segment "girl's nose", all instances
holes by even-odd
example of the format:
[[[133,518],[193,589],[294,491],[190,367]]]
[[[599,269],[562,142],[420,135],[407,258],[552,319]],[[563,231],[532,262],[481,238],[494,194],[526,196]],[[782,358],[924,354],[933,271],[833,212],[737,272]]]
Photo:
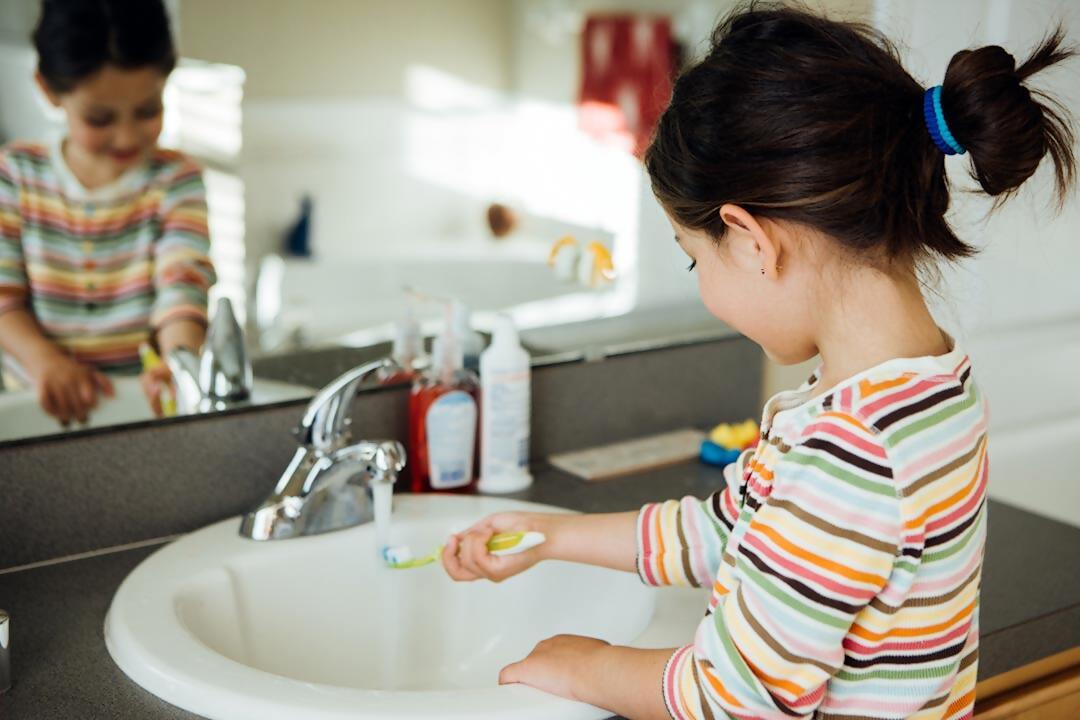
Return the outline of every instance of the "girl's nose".
[[[139,135],[133,123],[129,122],[125,122],[118,125],[113,138],[113,145],[114,149],[119,151],[137,149],[139,142]]]

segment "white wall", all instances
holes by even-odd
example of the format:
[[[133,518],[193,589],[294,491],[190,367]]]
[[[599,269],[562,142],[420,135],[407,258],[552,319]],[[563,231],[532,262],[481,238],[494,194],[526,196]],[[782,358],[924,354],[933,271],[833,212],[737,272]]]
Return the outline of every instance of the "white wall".
[[[1080,526],[1080,484],[1075,481],[1080,458],[1080,290],[1075,277],[1080,265],[1080,200],[1074,191],[1061,215],[1053,214],[1049,168],[1046,164],[1018,195],[995,214],[988,216],[990,201],[983,196],[963,192],[975,185],[965,177],[967,156],[947,159],[949,177],[954,184],[952,218],[960,236],[982,248],[980,256],[944,273],[936,314],[943,325],[955,333],[973,358],[976,379],[989,399],[991,411],[991,496]],[[952,53],[972,45],[1002,44],[1020,60],[1059,18],[1076,43],[1080,29],[1080,4],[1066,0],[954,0],[948,4],[927,0],[887,0],[878,4],[878,20],[889,34],[906,45],[908,68],[928,86],[940,83]],[[1080,116],[1080,63],[1037,76],[1030,84],[1059,94],[1076,118]]]
[[[438,68],[470,83],[497,90],[508,88],[509,37],[507,33],[508,3],[500,0],[257,0],[182,0],[180,7],[180,45],[184,55],[243,67],[248,75],[247,95],[252,99],[281,98],[405,98],[410,68],[421,65]]]

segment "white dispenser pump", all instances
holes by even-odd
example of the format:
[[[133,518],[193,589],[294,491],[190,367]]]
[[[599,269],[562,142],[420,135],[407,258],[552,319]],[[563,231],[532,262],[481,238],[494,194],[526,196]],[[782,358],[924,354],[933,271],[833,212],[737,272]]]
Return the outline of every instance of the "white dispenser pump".
[[[448,324],[452,326],[463,356],[464,367],[474,371],[478,369],[479,357],[484,348],[484,341],[480,334],[472,328],[470,320],[471,314],[469,308],[459,300],[450,300],[448,308]]]
[[[481,395],[481,473],[478,488],[483,493],[510,493],[526,489],[532,482],[529,466],[531,369],[529,355],[521,346],[515,326],[509,316],[501,315],[496,318],[492,344],[480,355]]]
[[[410,299],[407,305],[405,315],[394,324],[394,333],[392,353],[392,358],[404,368],[413,369],[422,352],[422,342],[420,328],[415,316],[413,305]]]
[[[437,378],[444,383],[451,384],[453,380],[465,367],[463,346],[460,327],[455,321],[456,312],[454,305],[447,305],[447,312],[446,323],[433,344],[433,369]]]

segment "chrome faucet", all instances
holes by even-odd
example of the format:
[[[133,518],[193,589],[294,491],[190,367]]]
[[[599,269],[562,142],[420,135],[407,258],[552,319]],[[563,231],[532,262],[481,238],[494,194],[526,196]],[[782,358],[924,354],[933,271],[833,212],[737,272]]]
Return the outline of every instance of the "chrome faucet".
[[[224,297],[219,299],[214,316],[209,324],[203,350],[198,358],[189,348],[177,348],[168,353],[166,361],[173,376],[177,397],[177,409],[182,414],[194,414],[220,410],[250,400],[253,381],[252,369],[246,353],[243,333],[233,311],[230,301]]]
[[[243,518],[240,529],[241,536],[257,540],[282,539],[333,531],[372,521],[374,516],[373,487],[379,484],[393,485],[406,462],[405,448],[397,441],[353,441],[348,414],[357,389],[363,381],[379,369],[392,367],[386,359],[359,366],[343,374],[320,391],[309,404],[295,433],[301,444],[269,497]]]

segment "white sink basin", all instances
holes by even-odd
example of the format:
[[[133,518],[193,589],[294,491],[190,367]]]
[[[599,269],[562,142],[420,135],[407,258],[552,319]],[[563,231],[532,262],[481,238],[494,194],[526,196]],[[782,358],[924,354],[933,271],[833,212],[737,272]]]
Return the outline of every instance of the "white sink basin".
[[[0,392],[0,441],[60,433],[82,429],[149,420],[154,417],[136,377],[114,377],[110,378],[114,384],[115,398],[101,396],[98,404],[86,424],[73,423],[66,429],[56,420],[40,409],[35,392],[28,390],[16,390]],[[252,392],[251,404],[262,404],[310,397],[315,393],[311,388],[275,381],[256,378]]]
[[[168,702],[213,720],[313,720],[353,718],[497,718],[501,719],[604,718],[611,713],[522,686],[498,686],[500,668],[525,656],[542,638],[572,632],[639,647],[675,647],[689,641],[706,605],[701,591],[650,590],[631,574],[565,563],[544,563],[501,584],[452,582],[438,565],[408,570],[388,570],[376,562],[372,525],[322,535],[261,543],[239,537],[237,517],[199,530],[161,549],[138,566],[117,590],[105,622],[105,641],[114,660],[133,681]],[[496,498],[424,495],[395,497],[393,541],[410,543],[416,553],[435,548],[451,530],[461,528],[492,512],[510,509],[567,512],[556,508]]]

